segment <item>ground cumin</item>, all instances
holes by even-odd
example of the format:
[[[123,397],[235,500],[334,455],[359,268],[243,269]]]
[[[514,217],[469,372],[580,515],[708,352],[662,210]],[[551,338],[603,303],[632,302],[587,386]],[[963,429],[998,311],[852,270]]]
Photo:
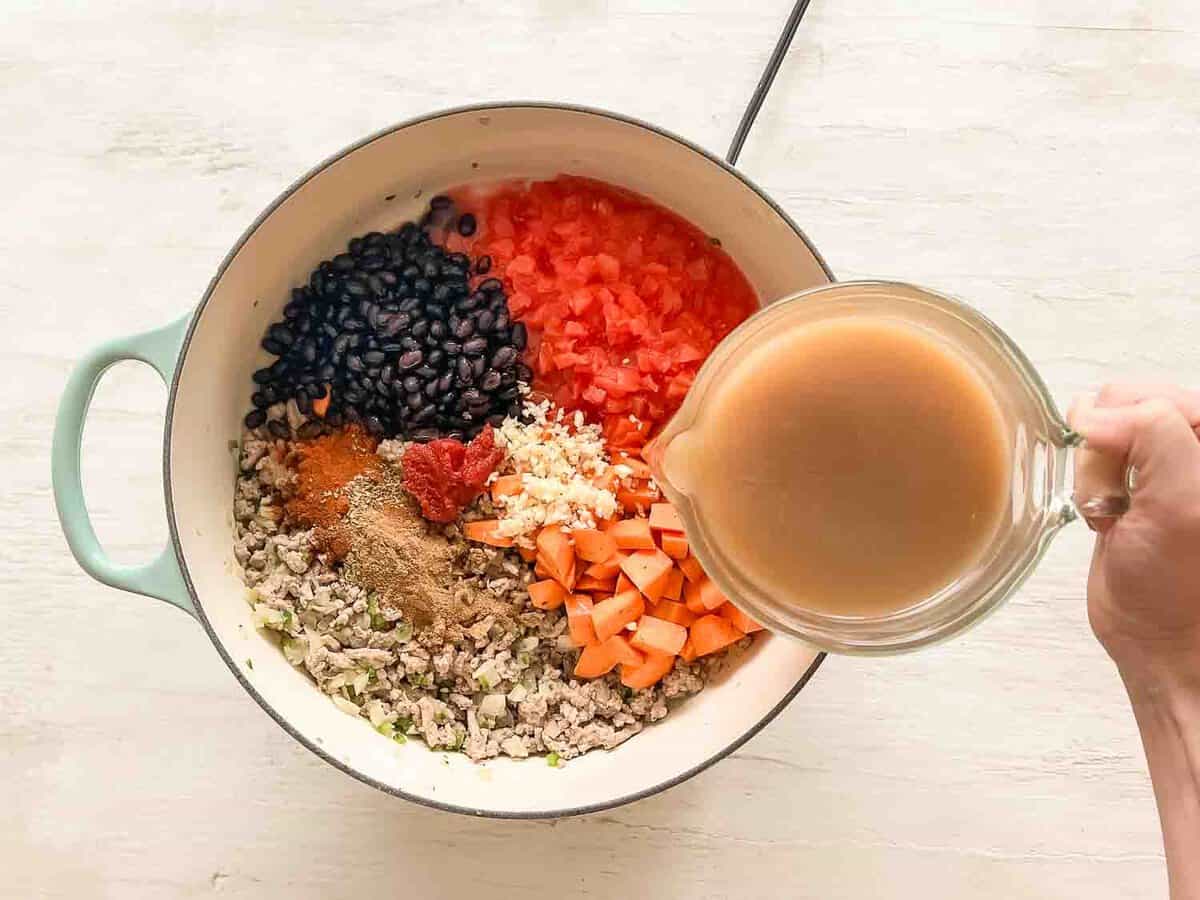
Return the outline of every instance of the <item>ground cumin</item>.
[[[399,610],[418,627],[433,626],[450,629],[473,622],[486,615],[510,616],[515,612],[512,597],[498,596],[481,585],[463,578],[460,564],[470,549],[462,539],[448,539],[441,527],[425,521],[417,502],[405,490],[400,469],[386,466],[381,472],[355,479],[347,488],[348,510],[344,526],[350,545],[344,561],[346,578],[377,593],[381,606]]]
[[[318,549],[340,560],[349,551],[349,538],[345,528],[345,518],[349,510],[347,486],[359,476],[375,477],[381,469],[382,462],[375,452],[379,442],[357,426],[351,426],[295,446],[298,460],[294,467],[297,475],[291,494],[284,506],[289,519],[303,527],[314,528]]]

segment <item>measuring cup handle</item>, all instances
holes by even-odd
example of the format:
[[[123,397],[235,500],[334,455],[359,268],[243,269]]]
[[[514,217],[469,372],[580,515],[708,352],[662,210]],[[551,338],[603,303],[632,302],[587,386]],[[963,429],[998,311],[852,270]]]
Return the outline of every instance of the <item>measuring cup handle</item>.
[[[1115,518],[1124,514],[1130,508],[1133,473],[1123,459],[1088,448],[1083,436],[1073,431],[1068,433],[1066,443],[1071,456],[1069,464],[1073,472],[1071,496],[1072,502],[1079,514],[1088,519]]]

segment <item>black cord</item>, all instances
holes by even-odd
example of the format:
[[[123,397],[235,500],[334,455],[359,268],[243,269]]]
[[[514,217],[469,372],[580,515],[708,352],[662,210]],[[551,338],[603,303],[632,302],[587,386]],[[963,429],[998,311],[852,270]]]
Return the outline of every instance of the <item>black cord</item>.
[[[797,0],[754,92],[749,101],[733,138],[726,157],[727,162],[731,165],[735,165],[740,157],[744,144],[791,44],[798,27],[809,5],[810,0]]]

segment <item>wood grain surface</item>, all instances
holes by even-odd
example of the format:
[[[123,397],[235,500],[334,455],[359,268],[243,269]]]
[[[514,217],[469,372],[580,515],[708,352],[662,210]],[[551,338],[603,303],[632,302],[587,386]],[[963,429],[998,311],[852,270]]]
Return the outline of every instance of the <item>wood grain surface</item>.
[[[1164,897],[1165,875],[1152,797],[1132,719],[1114,671],[1088,632],[1082,606],[1090,534],[1068,529],[1015,601],[961,640],[908,657],[876,661],[831,660],[788,710],[735,756],[671,792],[606,814],[554,824],[474,821],[409,806],[354,782],[295,745],[239,688],[195,623],[172,608],[95,585],[77,569],[59,532],[50,495],[48,453],[55,404],[71,365],[94,342],[168,321],[197,301],[227,248],[270,200],[303,170],[367,132],[430,109],[484,99],[553,98],[607,107],[657,122],[722,153],[790,5],[784,0],[439,2],[0,2],[0,523],[0,897],[341,897],[1046,898]],[[1200,300],[1193,289],[1200,227],[1200,7],[1185,0],[815,0],[741,162],[801,223],[839,277],[894,276],[937,287],[973,301],[1025,347],[1060,400],[1116,374],[1197,380]],[[115,368],[99,390],[84,443],[90,507],[110,553],[128,562],[148,558],[166,536],[157,468],[165,390],[148,368]]]

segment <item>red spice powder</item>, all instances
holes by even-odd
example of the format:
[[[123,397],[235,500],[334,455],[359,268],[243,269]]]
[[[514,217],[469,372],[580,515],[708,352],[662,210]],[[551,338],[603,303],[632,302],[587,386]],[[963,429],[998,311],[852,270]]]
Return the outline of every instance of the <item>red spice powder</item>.
[[[299,460],[295,467],[297,475],[293,493],[286,503],[285,510],[291,520],[305,527],[316,527],[318,547],[340,559],[350,548],[342,527],[349,505],[344,489],[358,475],[379,473],[382,463],[375,452],[379,442],[358,426],[351,426],[337,432],[325,435],[296,446]]]

